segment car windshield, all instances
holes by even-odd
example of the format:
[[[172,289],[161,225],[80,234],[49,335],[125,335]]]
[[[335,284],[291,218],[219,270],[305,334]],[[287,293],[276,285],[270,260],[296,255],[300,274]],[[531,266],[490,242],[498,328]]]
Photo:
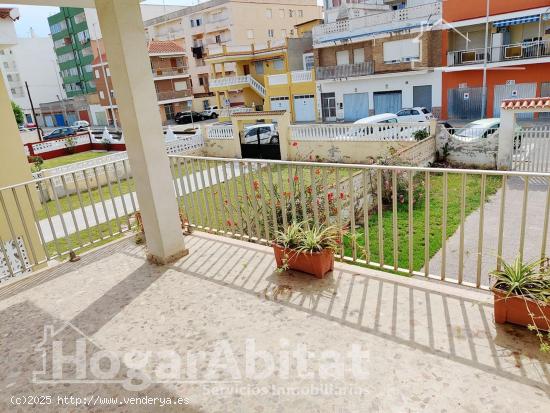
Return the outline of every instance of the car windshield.
[[[477,122],[472,122],[459,129],[455,134],[457,136],[469,138],[479,138],[483,136],[487,130],[496,128],[498,126],[489,126],[491,127],[485,126]]]

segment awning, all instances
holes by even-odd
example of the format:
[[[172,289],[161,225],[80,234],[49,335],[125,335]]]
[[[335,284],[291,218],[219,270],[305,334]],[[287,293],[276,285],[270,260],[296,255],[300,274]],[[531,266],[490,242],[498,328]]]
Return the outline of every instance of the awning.
[[[540,15],[533,15],[531,16],[525,16],[509,19],[494,22],[493,25],[495,27],[504,27],[527,23],[538,22],[540,18]]]

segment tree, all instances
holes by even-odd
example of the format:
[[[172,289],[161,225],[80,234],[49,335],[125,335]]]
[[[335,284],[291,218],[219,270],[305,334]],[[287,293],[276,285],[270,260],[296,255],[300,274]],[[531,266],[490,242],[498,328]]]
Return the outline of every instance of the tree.
[[[20,125],[24,123],[24,114],[20,106],[16,104],[16,103],[12,101],[11,103],[15,118],[18,125]]]

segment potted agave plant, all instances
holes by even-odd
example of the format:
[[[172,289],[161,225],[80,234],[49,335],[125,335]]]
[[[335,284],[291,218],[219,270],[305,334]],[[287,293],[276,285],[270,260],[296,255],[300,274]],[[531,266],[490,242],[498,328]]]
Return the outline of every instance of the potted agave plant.
[[[492,288],[494,295],[494,314],[496,323],[510,323],[525,326],[530,330],[535,332],[541,343],[541,351],[550,353],[550,268],[545,264],[545,260],[536,260],[525,264],[521,259],[517,258],[510,264],[503,262],[502,268],[491,273],[494,282]]]
[[[334,226],[313,226],[302,223],[292,223],[285,230],[279,232],[273,245],[277,266],[281,270],[292,269],[314,275],[318,278],[322,278],[334,268],[334,252],[338,247],[340,240],[340,232]]]

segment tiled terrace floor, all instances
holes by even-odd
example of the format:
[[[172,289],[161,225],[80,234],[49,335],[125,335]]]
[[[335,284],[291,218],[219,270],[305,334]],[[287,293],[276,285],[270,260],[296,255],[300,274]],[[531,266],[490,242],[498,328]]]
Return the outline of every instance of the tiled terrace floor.
[[[10,398],[14,395],[59,395],[116,397],[133,396],[188,397],[191,403],[187,407],[165,408],[146,406],[92,406],[81,410],[98,411],[285,412],[402,412],[409,411],[454,412],[461,411],[548,412],[550,404],[550,359],[540,356],[535,338],[523,328],[494,326],[490,294],[424,280],[410,279],[340,264],[329,278],[320,281],[300,273],[277,274],[270,248],[199,233],[186,239],[192,254],[169,267],[152,267],[145,262],[143,249],[126,239],[85,255],[80,262],[63,264],[0,288],[0,411],[11,411]],[[162,381],[135,393],[114,382],[86,383],[75,381],[57,384],[33,382],[33,371],[42,370],[42,357],[35,347],[43,341],[44,325],[54,325],[65,354],[74,354],[75,339],[86,337],[86,359],[89,363],[99,349],[116,352],[173,350],[184,357],[181,382]],[[246,339],[256,339],[256,348],[278,356],[280,350],[293,351],[302,342],[316,355],[311,358],[310,372],[327,363],[317,357],[323,350],[333,350],[343,355],[356,343],[368,352],[363,364],[367,377],[355,377],[348,361],[344,362],[344,379],[299,378],[297,365],[289,368],[289,379],[284,378],[284,362],[277,358],[275,377],[234,380],[227,372],[221,374],[224,384],[207,382],[207,361],[212,361],[221,339],[230,349],[218,361],[231,364],[231,355],[244,377],[244,348]],[[312,387],[327,383],[338,392],[354,390],[354,394],[332,394],[326,385],[322,395],[288,395],[272,393]],[[237,386],[245,393],[254,386],[270,386],[268,394],[214,395],[213,391]],[[197,362],[195,381],[186,381],[185,373],[192,370],[185,361],[186,352],[204,351],[205,357]],[[51,338],[41,347],[46,350],[46,373],[34,375],[37,380],[51,380]],[[115,378],[123,381],[131,372],[135,358],[125,359]],[[163,363],[153,356],[142,371],[152,377]],[[32,411],[80,411],[72,406],[60,406],[55,403]],[[71,364],[65,365],[63,378],[79,378]],[[102,368],[109,371],[109,364],[103,360]],[[87,369],[86,378],[96,377]]]

